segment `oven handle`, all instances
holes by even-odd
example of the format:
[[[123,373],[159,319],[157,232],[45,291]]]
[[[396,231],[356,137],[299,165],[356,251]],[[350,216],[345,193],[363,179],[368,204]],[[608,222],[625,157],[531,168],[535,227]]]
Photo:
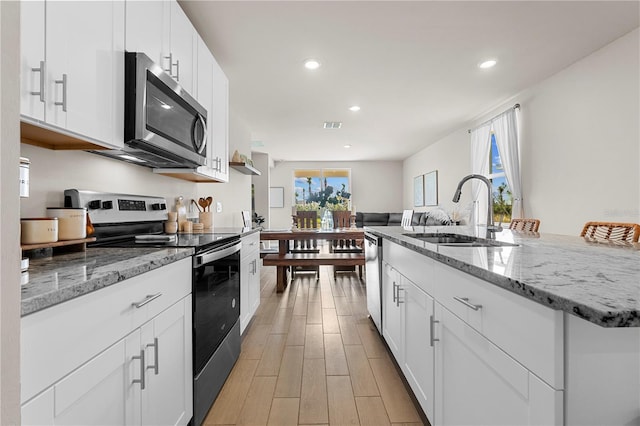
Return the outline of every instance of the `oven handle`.
[[[194,268],[201,266],[226,257],[232,254],[240,251],[241,244],[239,241],[228,244],[228,245],[213,249],[210,251],[194,256],[193,264]]]

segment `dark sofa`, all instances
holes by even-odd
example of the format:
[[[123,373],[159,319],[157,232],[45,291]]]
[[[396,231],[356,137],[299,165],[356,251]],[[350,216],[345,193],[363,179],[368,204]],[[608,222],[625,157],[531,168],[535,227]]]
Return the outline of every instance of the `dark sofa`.
[[[401,226],[402,213],[387,213],[365,212],[356,212],[356,217],[355,219],[356,227],[373,226]],[[423,226],[446,225],[451,225],[452,223],[450,219],[444,217],[444,212],[440,209],[437,214],[434,212],[413,212],[412,226]]]

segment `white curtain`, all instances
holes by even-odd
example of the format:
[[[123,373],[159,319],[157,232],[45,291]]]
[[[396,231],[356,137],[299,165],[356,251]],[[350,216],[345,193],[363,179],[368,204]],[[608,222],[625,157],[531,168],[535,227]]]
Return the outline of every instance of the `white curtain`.
[[[522,192],[520,166],[519,143],[519,139],[517,121],[517,109],[511,109],[492,120],[492,126],[501,160],[504,170],[507,183],[512,193],[512,218],[520,218],[524,217],[524,211],[522,199]]]
[[[471,131],[471,169],[473,174],[488,175],[489,169],[489,160],[491,141],[491,123],[486,124]],[[483,223],[487,223],[486,213],[488,208],[487,204],[486,187],[483,183],[476,179],[471,180],[472,188],[473,204],[469,224],[473,226]]]

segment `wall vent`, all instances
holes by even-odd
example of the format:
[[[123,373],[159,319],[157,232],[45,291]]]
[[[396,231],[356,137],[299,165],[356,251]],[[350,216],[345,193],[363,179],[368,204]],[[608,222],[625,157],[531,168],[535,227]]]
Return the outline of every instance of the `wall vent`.
[[[324,129],[340,129],[342,125],[342,122],[329,121],[325,121],[324,124]]]

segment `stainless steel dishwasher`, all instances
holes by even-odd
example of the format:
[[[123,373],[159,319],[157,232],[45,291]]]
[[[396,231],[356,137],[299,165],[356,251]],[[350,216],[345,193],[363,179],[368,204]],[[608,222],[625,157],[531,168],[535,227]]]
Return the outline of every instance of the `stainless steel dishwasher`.
[[[382,270],[381,266],[382,256],[382,238],[370,233],[365,233],[365,257],[366,261],[365,265],[366,277],[367,308],[371,318],[376,326],[380,335],[382,331],[381,292],[382,294]]]

